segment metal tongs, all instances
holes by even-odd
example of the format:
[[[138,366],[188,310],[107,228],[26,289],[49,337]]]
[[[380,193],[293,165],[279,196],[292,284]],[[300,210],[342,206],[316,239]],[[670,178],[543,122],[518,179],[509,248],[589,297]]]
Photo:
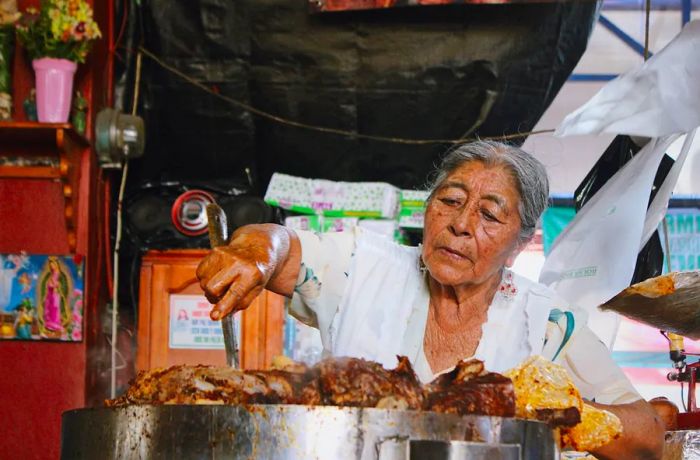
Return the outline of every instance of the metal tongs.
[[[210,244],[212,249],[218,247],[226,245],[228,238],[228,232],[226,215],[222,208],[216,203],[206,205],[206,212],[208,220],[208,228]],[[239,368],[238,346],[234,326],[234,315],[231,313],[221,318],[221,322],[223,333],[226,355],[226,361],[228,365],[234,368]]]

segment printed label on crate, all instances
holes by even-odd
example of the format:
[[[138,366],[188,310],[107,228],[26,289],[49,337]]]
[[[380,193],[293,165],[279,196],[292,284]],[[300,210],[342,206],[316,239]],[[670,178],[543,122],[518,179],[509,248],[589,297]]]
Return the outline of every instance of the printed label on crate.
[[[170,295],[169,343],[169,347],[176,349],[224,349],[223,334],[220,322],[210,320],[209,315],[212,306],[203,295]]]

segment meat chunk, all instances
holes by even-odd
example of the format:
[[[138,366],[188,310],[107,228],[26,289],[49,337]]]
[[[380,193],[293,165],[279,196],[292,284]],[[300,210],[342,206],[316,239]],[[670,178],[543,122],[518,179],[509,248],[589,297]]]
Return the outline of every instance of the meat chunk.
[[[534,356],[529,358],[519,366],[506,372],[506,375],[512,379],[515,388],[516,400],[516,413],[518,417],[529,419],[537,419],[548,423],[553,426],[573,426],[581,422],[580,413],[583,408],[583,401],[578,390],[564,368],[540,356]]]
[[[561,442],[564,447],[570,447],[576,450],[583,451],[587,451],[594,450],[609,443],[618,438],[622,435],[623,429],[621,422],[617,416],[608,411],[599,409],[584,403],[581,415],[581,423],[569,428],[563,428],[561,431]]]
[[[323,360],[317,367],[319,374],[319,386],[323,405],[370,407],[402,409],[412,409],[416,410],[422,408],[424,397],[423,390],[407,358],[398,356],[399,364],[394,370],[386,370],[378,363],[356,358],[338,358]]]
[[[553,427],[572,427],[581,422],[581,413],[577,407],[569,407],[567,408],[558,408],[554,409],[550,408],[539,408],[534,410],[536,420],[546,423]]]
[[[435,379],[428,387],[425,409],[437,412],[463,415],[472,414],[511,417],[515,414],[515,395],[513,385],[510,379],[499,374],[486,372],[482,362],[477,360],[463,360],[450,372],[442,375]]]

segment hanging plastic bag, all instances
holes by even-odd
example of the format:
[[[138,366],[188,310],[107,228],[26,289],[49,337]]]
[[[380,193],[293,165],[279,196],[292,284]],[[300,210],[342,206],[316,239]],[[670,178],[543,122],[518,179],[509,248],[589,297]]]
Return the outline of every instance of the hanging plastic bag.
[[[577,212],[599,191],[601,187],[621,169],[634,155],[638,153],[641,147],[627,135],[619,135],[611,143],[574,192],[575,207]],[[663,270],[663,251],[658,232],[654,231],[646,245],[641,249],[636,262],[635,271],[631,283],[636,283],[661,274]],[[654,198],[657,191],[664,181],[674,162],[670,156],[664,155],[653,182],[649,204]]]
[[[633,275],[645,224],[650,191],[660,163],[668,147],[679,135],[672,135],[657,139],[653,139],[594,194],[555,242],[541,272],[540,281],[554,290],[564,298],[587,310],[589,314],[589,325],[608,346],[612,345],[619,321],[616,314],[598,312],[596,307],[616,294],[623,288],[628,286]]]

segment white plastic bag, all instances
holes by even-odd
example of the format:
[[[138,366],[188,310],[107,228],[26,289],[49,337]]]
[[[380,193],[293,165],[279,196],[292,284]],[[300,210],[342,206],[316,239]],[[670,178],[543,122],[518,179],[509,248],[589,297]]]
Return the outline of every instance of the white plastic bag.
[[[555,241],[540,274],[540,282],[555,290],[559,295],[589,312],[589,326],[608,347],[612,346],[619,322],[617,314],[599,312],[596,307],[630,284],[643,235],[650,192],[660,162],[667,148],[679,135],[672,135],[657,139],[653,139],[592,197]]]
[[[668,134],[689,132],[700,125],[700,85],[697,80],[700,73],[700,20],[689,22],[670,43],[646,62],[605,85],[591,100],[565,118],[554,135],[560,136],[607,133],[649,137],[660,137]]]

